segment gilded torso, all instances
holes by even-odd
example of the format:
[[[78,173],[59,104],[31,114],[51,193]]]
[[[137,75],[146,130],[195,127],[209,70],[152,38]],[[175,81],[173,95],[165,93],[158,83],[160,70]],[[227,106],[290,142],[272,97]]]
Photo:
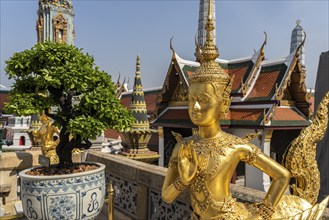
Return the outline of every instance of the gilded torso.
[[[191,200],[191,206],[196,214],[203,218],[207,218],[215,216],[225,215],[228,213],[237,213],[239,208],[239,215],[241,211],[234,199],[231,196],[229,187],[231,178],[234,172],[236,167],[240,160],[247,160],[248,158],[243,157],[243,152],[246,150],[241,147],[247,141],[223,132],[213,138],[209,139],[202,139],[195,135],[184,139],[177,145],[192,143],[190,146],[196,152],[198,165],[197,172],[189,187],[189,189]]]

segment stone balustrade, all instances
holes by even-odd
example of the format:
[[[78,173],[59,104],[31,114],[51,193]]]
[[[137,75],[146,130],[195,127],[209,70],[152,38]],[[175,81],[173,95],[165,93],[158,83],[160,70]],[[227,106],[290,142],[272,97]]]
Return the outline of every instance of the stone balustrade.
[[[188,219],[191,211],[190,208],[188,194],[186,190],[173,204],[167,204],[162,201],[161,196],[162,187],[167,168],[157,166],[129,159],[121,156],[101,153],[102,152],[90,151],[87,156],[87,161],[99,162],[105,164],[106,166],[105,170],[107,178],[107,182],[112,181],[115,192],[114,205],[116,210],[125,215],[127,219]],[[260,191],[244,187],[239,185],[231,184],[231,188],[232,196],[243,202],[259,202],[264,198],[265,193]],[[323,219],[329,219],[329,213],[328,209]],[[106,215],[108,213],[102,213]]]

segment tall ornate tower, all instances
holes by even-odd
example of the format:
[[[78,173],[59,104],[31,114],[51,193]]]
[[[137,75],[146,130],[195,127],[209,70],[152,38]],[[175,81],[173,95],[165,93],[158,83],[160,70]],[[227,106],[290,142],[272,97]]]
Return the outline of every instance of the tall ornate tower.
[[[37,32],[38,42],[43,42],[47,40],[57,42],[61,42],[74,45],[74,37],[75,37],[73,20],[74,16],[72,0],[39,0],[38,18],[36,28]]]
[[[291,38],[290,53],[291,53],[301,44],[305,37],[305,33],[301,25],[300,26],[301,22],[300,20],[297,20],[296,25],[292,32]],[[303,45],[300,51],[300,62],[303,68],[304,66],[305,68],[305,52],[304,45]]]
[[[208,14],[209,0],[200,0],[199,14],[198,27],[198,44],[202,47],[203,47],[206,40],[206,36],[207,34],[206,29],[205,29],[208,17]],[[215,0],[212,0],[212,15],[214,27],[216,27],[216,13],[215,4]],[[213,36],[215,46],[216,44],[216,28],[213,31]]]

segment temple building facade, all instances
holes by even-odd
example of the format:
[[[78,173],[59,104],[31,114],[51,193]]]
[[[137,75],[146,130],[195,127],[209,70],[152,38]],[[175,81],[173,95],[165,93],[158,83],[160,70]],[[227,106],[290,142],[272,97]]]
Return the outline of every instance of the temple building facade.
[[[36,26],[37,36],[38,42],[43,42],[48,40],[55,42],[61,42],[74,45],[75,32],[74,27],[73,21],[74,15],[73,9],[72,0],[39,0],[38,18]]]

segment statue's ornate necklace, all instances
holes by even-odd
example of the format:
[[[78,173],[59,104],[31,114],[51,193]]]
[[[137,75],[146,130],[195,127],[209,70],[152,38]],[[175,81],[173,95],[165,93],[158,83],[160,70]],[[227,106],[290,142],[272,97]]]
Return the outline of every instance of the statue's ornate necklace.
[[[229,148],[234,148],[235,141],[228,135],[222,132],[213,137],[214,138],[203,139],[196,135],[191,137],[190,140],[193,140],[193,147],[196,151],[198,163],[198,171],[196,176],[191,186],[192,191],[196,193],[201,193],[207,198],[202,201],[198,201],[196,197],[192,193],[192,204],[198,206],[201,212],[205,212],[210,206],[216,209],[223,209],[223,202],[218,202],[214,199],[212,194],[207,186],[207,181],[212,178],[215,177],[220,167],[221,161],[221,156],[226,156]],[[208,169],[210,158],[212,158],[212,161],[210,169]]]

